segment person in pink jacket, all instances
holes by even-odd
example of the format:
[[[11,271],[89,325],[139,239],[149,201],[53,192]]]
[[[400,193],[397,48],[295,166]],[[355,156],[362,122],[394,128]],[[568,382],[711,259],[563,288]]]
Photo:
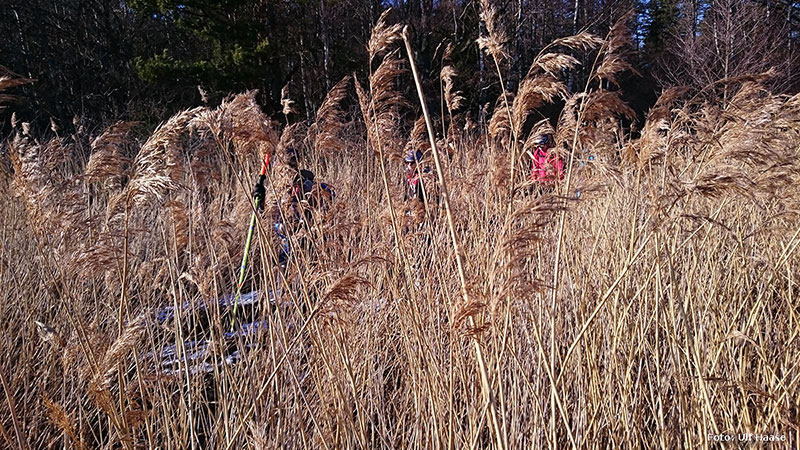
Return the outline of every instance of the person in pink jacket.
[[[547,133],[537,137],[533,142],[534,148],[530,153],[532,158],[530,179],[541,188],[549,190],[553,188],[555,184],[564,179],[564,165],[561,159],[552,148],[553,142],[552,137]]]

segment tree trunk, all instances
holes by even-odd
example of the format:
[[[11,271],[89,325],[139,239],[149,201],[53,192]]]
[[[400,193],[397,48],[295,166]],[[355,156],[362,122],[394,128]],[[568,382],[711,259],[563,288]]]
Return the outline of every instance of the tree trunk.
[[[518,84],[517,82],[521,79],[523,72],[522,63],[524,50],[521,46],[521,36],[523,28],[522,25],[522,18],[523,0],[517,0],[516,28],[514,38],[514,52],[512,66],[512,72],[509,81],[509,87]]]
[[[327,13],[325,0],[320,0],[320,9],[319,13],[320,19],[321,34],[323,47],[323,66],[325,86],[326,92],[330,91],[331,87],[330,72],[330,39],[327,21]]]
[[[299,53],[300,61],[301,83],[304,104],[306,120],[311,121],[311,117],[313,110],[309,96],[309,91],[307,83],[306,61],[305,54],[305,48],[303,35],[301,33],[300,40],[300,49]]]
[[[580,4],[579,0],[575,0],[574,5],[574,11],[572,25],[572,34],[574,35],[578,33],[578,20]],[[574,71],[569,71],[567,83],[567,87],[570,92],[574,92],[575,78]]]
[[[478,91],[479,92],[478,99],[479,105],[481,109],[481,116],[485,115],[485,112],[483,108],[485,101],[485,92],[484,88],[485,84],[485,52],[478,48],[478,68],[479,72]],[[485,24],[482,20],[478,22],[479,32],[478,31],[479,38],[485,36]]]
[[[577,34],[578,30],[578,18],[580,5],[579,0],[575,0],[574,5],[574,10],[572,28],[572,33],[573,35]]]

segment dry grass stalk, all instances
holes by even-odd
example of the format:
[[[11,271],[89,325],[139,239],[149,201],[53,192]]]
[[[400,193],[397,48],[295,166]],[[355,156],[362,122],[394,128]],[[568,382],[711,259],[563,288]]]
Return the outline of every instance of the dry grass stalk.
[[[620,149],[619,145],[623,145],[620,119],[631,120],[635,119],[635,111],[621,99],[620,91],[611,91],[601,89],[587,93],[575,94],[567,101],[559,119],[559,123],[555,139],[556,143],[566,143],[568,148],[589,150],[594,154],[616,155]]]
[[[490,0],[480,0],[480,18],[485,24],[487,32],[487,36],[480,36],[477,41],[480,48],[485,51],[494,58],[498,65],[503,61],[507,60],[509,56],[505,47],[508,40],[495,6],[491,4]]]
[[[371,36],[367,46],[368,54],[371,62],[382,54],[391,50],[394,45],[401,40],[400,32],[402,28],[401,24],[388,25],[387,20],[392,8],[388,8],[383,11],[371,32]]]
[[[484,312],[487,305],[486,302],[478,300],[480,297],[478,293],[472,291],[470,297],[472,300],[468,303],[460,303],[455,311],[452,326],[454,330],[462,327],[466,324],[468,318],[478,316]],[[471,337],[476,337],[476,333],[472,332]]]
[[[458,74],[453,66],[449,64],[443,66],[440,72],[440,80],[444,85],[443,94],[448,112],[452,116],[454,112],[461,108],[465,99],[462,92],[455,89],[454,86],[454,80]],[[448,44],[443,55],[443,60],[448,60],[452,54],[452,44]]]
[[[0,91],[13,88],[19,86],[27,84],[32,82],[32,80],[20,77],[0,76]],[[14,98],[10,96],[0,97],[0,102],[6,101],[12,98]]]
[[[0,65],[0,91],[8,89],[30,83],[34,81],[21,76],[13,72],[5,66]]]
[[[564,210],[565,206],[558,198],[551,195],[541,195],[534,200],[523,204],[520,208],[515,209],[508,221],[499,232],[498,244],[491,257],[492,263],[490,273],[491,282],[485,295],[488,299],[489,312],[494,319],[500,319],[500,305],[510,299],[514,301],[524,301],[531,300],[544,288],[544,283],[528,270],[529,260],[539,246],[546,240],[549,227],[554,223],[558,213]],[[512,306],[503,304],[504,308]]]
[[[133,122],[118,122],[107,129],[91,143],[92,153],[86,166],[84,173],[85,178],[90,182],[101,182],[108,181],[115,185],[120,186],[130,162],[123,149],[129,130],[137,124]]]
[[[341,137],[342,132],[345,126],[345,113],[341,107],[341,102],[346,98],[351,76],[346,76],[329,91],[317,112],[315,124],[313,125],[314,147],[317,153],[321,154],[342,151],[346,148],[346,144]]]
[[[46,396],[43,399],[43,405],[47,408],[49,417],[53,424],[67,435],[77,447],[79,449],[85,449],[86,447],[82,440],[79,438],[73,425],[74,421],[66,411],[62,405],[56,403]]]
[[[506,92],[499,96],[495,103],[494,111],[488,125],[488,129],[489,135],[493,142],[500,142],[504,148],[508,148],[513,133],[511,118],[509,114],[509,110],[506,106],[506,102],[514,99],[514,93]]]
[[[354,84],[359,104],[359,106],[367,128],[367,137],[371,131],[369,129],[369,125],[370,123],[369,118],[371,118],[371,110],[369,94],[363,88],[354,73],[353,75]]]
[[[295,102],[289,98],[289,85],[287,84],[282,88],[281,93],[281,98],[280,102],[282,106],[282,114],[287,117],[288,122],[288,116],[292,114],[296,114],[297,112],[294,106]]]
[[[449,65],[442,68],[440,76],[444,84],[445,101],[448,110],[451,114],[461,108],[465,99],[461,91],[455,90],[454,85],[454,78],[458,75],[453,66]]]
[[[405,105],[405,101],[401,94],[395,90],[395,79],[404,71],[396,52],[385,55],[379,68],[370,73],[369,81],[370,85],[369,96],[365,92],[356,79],[355,81],[358,98],[367,131],[367,145],[372,148],[373,154],[377,156],[384,193],[390,216],[396,256],[402,261],[407,270],[409,264],[400,235],[399,222],[395,210],[385,162],[387,155],[398,154],[401,150],[397,129],[393,124],[398,122],[400,108]],[[375,54],[370,51],[370,71]],[[391,33],[396,36],[400,27],[392,29]],[[379,35],[379,39],[371,39],[371,42],[383,40]],[[385,34],[379,31],[372,34]]]
[[[489,0],[481,0],[480,4],[481,8],[480,16],[487,28],[488,36],[479,36],[478,40],[479,48],[486,51],[492,57],[500,84],[503,89],[501,96],[503,106],[505,110],[505,117],[497,114],[499,99],[496,104],[493,119],[497,118],[494,129],[497,133],[491,133],[494,139],[506,126],[511,132],[510,146],[511,154],[509,163],[510,169],[509,196],[513,196],[513,191],[515,183],[515,174],[519,136],[516,132],[521,126],[513,122],[514,117],[511,112],[510,101],[507,94],[501,68],[501,61],[505,60],[508,56],[503,46],[506,41],[506,37],[498,19],[496,11]],[[509,143],[501,137],[501,145],[509,148]],[[514,204],[512,200],[508,204],[509,214],[513,209]]]
[[[465,304],[471,303],[468,293],[462,251],[455,229],[453,218],[453,213],[450,206],[450,193],[436,146],[432,123],[428,113],[420,79],[416,67],[413,54],[408,37],[408,30],[406,26],[403,30],[403,38],[411,67],[421,107],[424,115],[439,184],[442,194],[442,200],[445,210],[452,248],[455,256],[456,267],[459,280],[461,295]],[[506,440],[497,415],[497,407],[493,392],[493,387],[480,345],[476,339],[474,343],[481,378],[483,395],[487,403],[490,420],[490,428],[494,430],[495,440],[495,445],[502,450],[505,446]],[[475,318],[469,317],[470,327],[475,328]]]

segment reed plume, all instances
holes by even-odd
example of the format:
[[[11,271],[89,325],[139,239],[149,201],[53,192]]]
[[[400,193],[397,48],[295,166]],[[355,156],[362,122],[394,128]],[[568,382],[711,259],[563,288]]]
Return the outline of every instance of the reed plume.
[[[402,27],[400,24],[388,25],[387,20],[392,8],[388,8],[381,13],[372,31],[367,47],[367,51],[369,56],[370,64],[378,57],[392,49],[401,38],[400,33]]]
[[[499,142],[505,148],[509,148],[512,138],[512,133],[515,129],[512,127],[511,116],[509,114],[509,110],[506,106],[506,101],[514,99],[514,94],[510,92],[506,92],[498,97],[495,103],[493,113],[488,125],[488,129],[489,135],[492,141]]]
[[[448,65],[442,68],[440,76],[444,84],[444,96],[448,112],[451,114],[461,108],[465,99],[462,92],[454,88],[454,78],[458,75],[453,66]]]
[[[104,392],[109,392],[114,384],[117,371],[121,364],[124,360],[138,343],[143,334],[145,329],[143,316],[139,316],[133,320],[124,328],[122,332],[107,349],[98,364],[89,383],[90,387],[95,393]]]
[[[108,221],[118,220],[126,208],[137,207],[142,207],[151,201],[163,199],[167,193],[177,189],[184,176],[184,166],[185,160],[182,153],[181,137],[186,130],[187,125],[206,108],[196,108],[178,113],[157,129],[154,133],[145,143],[132,163],[130,179],[121,192],[113,197],[109,203],[108,214]]]
[[[635,156],[635,160],[640,168],[652,161],[658,160],[664,156],[666,148],[670,145],[668,138],[673,122],[673,115],[672,107],[678,100],[688,92],[688,88],[682,87],[673,87],[664,91],[648,113],[639,139],[638,152]]]
[[[14,95],[4,93],[3,91],[28,84],[33,83],[35,80],[23,77],[13,72],[4,66],[0,65],[0,111],[2,111],[6,108],[5,103],[10,103],[18,100],[18,97]]]
[[[280,102],[282,107],[282,113],[286,118],[288,124],[288,116],[297,112],[294,106],[295,102],[289,98],[289,86],[287,83],[281,90],[281,98]]]
[[[92,153],[84,171],[84,176],[88,182],[107,182],[112,185],[121,187],[125,175],[130,164],[130,160],[124,151],[124,146],[127,142],[127,138],[131,128],[135,126],[135,122],[118,122],[107,129],[91,143]]]
[[[443,65],[443,66],[440,72],[440,79],[443,84],[443,95],[448,112],[452,119],[453,113],[461,108],[465,100],[462,91],[456,90],[454,86],[455,80],[458,74],[452,64]],[[451,58],[453,49],[452,44],[448,44],[445,49],[442,60],[446,61]]]
[[[396,81],[406,70],[396,51],[386,55],[376,70],[369,77],[370,90],[368,95],[356,80],[356,90],[367,130],[368,141],[375,152],[378,145],[383,146],[389,155],[398,155],[401,151],[399,130],[401,109],[407,107],[407,102],[396,87]]]
[[[631,10],[619,19],[615,23],[610,32],[601,49],[602,57],[602,61],[595,71],[593,76],[600,80],[605,80],[617,88],[619,87],[617,76],[625,71],[636,72],[628,61],[627,55],[630,44],[630,21],[632,20],[634,12]]]
[[[42,400],[43,405],[47,408],[49,418],[54,425],[65,433],[72,441],[77,448],[81,450],[86,449],[85,445],[78,435],[73,425],[74,419],[68,414],[63,406],[55,402],[46,395]]]
[[[84,189],[77,177],[70,175],[68,169],[62,164],[69,150],[60,138],[52,139],[42,144],[17,134],[9,144],[9,153],[14,171],[13,185],[18,195],[24,200],[28,217],[38,237],[40,244],[54,253],[58,257],[69,261],[69,254],[82,245],[86,238],[97,225],[97,218],[88,211]]]
[[[425,121],[425,117],[419,117],[414,123],[408,140],[404,150],[404,153],[417,150],[423,152],[423,154],[430,150],[430,144],[428,139]]]
[[[348,146],[341,136],[345,125],[346,116],[341,106],[341,102],[346,98],[351,76],[345,76],[329,91],[317,112],[315,124],[313,124],[309,133],[314,136],[314,148],[318,154],[343,151]]]
[[[284,128],[280,136],[276,150],[278,150],[277,159],[278,162],[286,163],[288,156],[287,152],[291,149],[299,153],[299,157],[303,156],[304,145],[309,133],[309,127],[303,122],[297,122]]]
[[[605,40],[587,31],[583,31],[575,35],[568,36],[554,40],[548,47],[553,47],[562,46],[576,50],[587,51],[595,49],[603,44]]]
[[[346,320],[350,311],[357,305],[363,301],[364,297],[363,293],[366,288],[371,287],[370,281],[357,273],[352,272],[343,274],[328,287],[323,297],[320,313],[341,320]]]
[[[519,87],[517,94],[514,98],[511,106],[512,122],[515,128],[513,136],[521,136],[523,128],[530,112],[548,103],[551,103],[558,99],[565,99],[567,96],[567,89],[564,83],[551,75],[546,74],[531,78],[527,78],[523,80]]]
[[[510,57],[505,47],[508,40],[505,30],[501,22],[500,17],[495,7],[490,0],[480,0],[480,18],[486,26],[487,36],[480,36],[477,40],[480,49],[485,50],[495,61],[499,65]]]
[[[217,143],[220,152],[228,152],[232,149],[234,155],[242,161],[247,161],[253,156],[257,156],[261,159],[275,151],[280,139],[276,126],[262,111],[256,100],[258,91],[252,90],[244,93],[228,97],[216,109],[199,109],[188,125],[191,131],[209,130]]]
[[[387,20],[390,10],[388,9],[382,13],[372,31],[367,49],[370,62],[369,96],[353,76],[361,109],[367,128],[367,135],[371,142],[378,143],[377,137],[383,133],[391,130],[392,125],[397,123],[397,107],[404,105],[405,101],[395,88],[395,81],[405,70],[401,61],[398,56],[396,45],[400,40],[401,25],[397,24],[389,26]],[[383,55],[382,63],[372,72],[372,67],[376,59]],[[396,133],[389,133],[390,137]]]

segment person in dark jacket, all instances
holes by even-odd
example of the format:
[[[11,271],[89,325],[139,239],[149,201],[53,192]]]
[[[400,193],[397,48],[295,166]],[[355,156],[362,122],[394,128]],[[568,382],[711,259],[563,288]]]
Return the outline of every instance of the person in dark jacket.
[[[330,185],[316,181],[314,173],[309,170],[299,168],[296,150],[289,148],[287,152],[287,164],[294,172],[294,176],[286,197],[282,199],[276,214],[274,229],[280,243],[278,261],[281,267],[285,267],[292,250],[291,236],[299,233],[304,230],[309,233],[314,222],[314,214],[331,203],[335,195],[334,189]],[[299,244],[301,248],[311,250],[311,241],[304,236]]]
[[[404,208],[403,233],[422,230],[425,224],[435,219],[436,209],[438,202],[438,197],[435,183],[432,178],[432,173],[430,168],[424,165],[422,152],[418,150],[410,150],[404,157],[405,168],[403,185],[404,189],[403,199],[405,203]]]
[[[422,152],[418,150],[411,150],[404,156],[405,170],[405,180],[404,201],[416,200],[424,204],[426,196],[424,183],[421,179],[423,175],[430,172],[430,168],[426,167],[420,168],[419,165],[423,158]]]

